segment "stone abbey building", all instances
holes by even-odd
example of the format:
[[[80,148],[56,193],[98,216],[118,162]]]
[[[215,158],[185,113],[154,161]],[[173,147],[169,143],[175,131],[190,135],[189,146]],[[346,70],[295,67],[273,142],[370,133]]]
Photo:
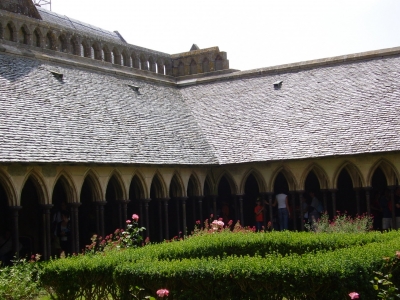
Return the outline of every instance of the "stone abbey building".
[[[88,244],[93,233],[104,235],[124,226],[127,216],[137,213],[151,241],[163,240],[191,230],[196,220],[203,220],[211,214],[220,217],[223,203],[227,208],[225,218],[239,220],[245,225],[254,226],[254,207],[257,196],[270,201],[279,189],[288,193],[292,208],[299,207],[301,194],[314,190],[331,216],[346,210],[350,214],[377,213],[376,200],[379,191],[390,189],[392,202],[399,181],[400,157],[400,47],[245,71],[230,69],[227,54],[216,47],[201,50],[195,45],[186,53],[169,54],[128,44],[118,32],[110,32],[34,6],[30,0],[3,0],[0,5],[0,230],[11,230],[15,252],[22,244],[23,253],[40,252],[47,258],[52,254],[53,216],[63,202],[68,203],[72,222],[73,251],[77,252]],[[292,229],[302,230],[301,212],[293,208]],[[265,222],[273,218],[273,208],[266,206]]]

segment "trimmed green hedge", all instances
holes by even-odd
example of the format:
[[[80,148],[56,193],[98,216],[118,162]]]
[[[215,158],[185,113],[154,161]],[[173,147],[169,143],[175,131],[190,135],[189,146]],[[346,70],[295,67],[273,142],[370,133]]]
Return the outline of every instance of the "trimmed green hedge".
[[[45,262],[41,278],[43,285],[52,289],[60,299],[76,299],[81,296],[90,299],[95,295],[102,298],[106,295],[111,295],[116,299],[129,299],[129,287],[144,286],[153,291],[163,287],[168,287],[173,291],[174,299],[201,299],[187,294],[211,293],[218,296],[206,296],[210,299],[229,299],[230,295],[243,295],[244,299],[274,299],[272,295],[280,293],[282,289],[291,290],[292,281],[295,286],[296,295],[306,295],[297,299],[311,299],[309,293],[299,288],[304,283],[306,288],[313,285],[306,280],[312,275],[312,266],[316,271],[315,275],[324,270],[330,275],[321,276],[327,280],[328,276],[335,278],[335,273],[329,273],[329,265],[320,262],[326,258],[333,265],[342,258],[340,253],[362,253],[363,249],[372,249],[369,257],[375,262],[380,262],[383,251],[387,256],[400,248],[400,232],[394,231],[383,234],[378,232],[362,234],[323,234],[283,232],[241,234],[223,233],[192,237],[184,241],[151,245],[140,248],[106,252],[93,255],[79,256]],[[234,278],[242,278],[237,274],[248,274],[249,278],[244,277],[243,282]],[[347,266],[342,262],[338,264],[345,270]],[[371,275],[371,268],[363,273]],[[365,264],[356,266],[365,270]],[[381,245],[388,247],[384,252]],[[375,263],[368,266],[376,268]],[[285,296],[289,299],[296,299],[290,296]],[[282,265],[282,269],[275,267]],[[345,271],[347,278],[349,271]],[[223,298],[226,294],[229,298]]]
[[[160,287],[169,289],[174,299],[280,299],[284,297],[288,299],[348,299],[349,292],[356,291],[360,294],[362,299],[374,299],[375,294],[369,281],[373,279],[373,270],[379,270],[382,264],[382,256],[392,256],[400,246],[400,238],[384,243],[373,243],[363,246],[359,246],[328,252],[312,254],[280,256],[254,257],[247,256],[243,257],[234,256],[215,258],[151,261],[143,261],[117,266],[114,275],[114,279],[122,291],[138,285],[154,292]]]

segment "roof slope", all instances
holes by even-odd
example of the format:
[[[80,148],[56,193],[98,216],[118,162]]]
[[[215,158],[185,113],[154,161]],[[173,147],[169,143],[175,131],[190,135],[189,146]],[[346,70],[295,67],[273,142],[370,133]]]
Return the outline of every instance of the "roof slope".
[[[116,163],[175,164],[213,164],[217,162],[195,121],[184,104],[179,90],[175,87],[141,81],[135,79],[71,67],[53,64],[19,56],[0,54],[0,162],[41,162]],[[58,80],[50,71],[56,71],[64,75],[63,81]],[[140,86],[140,94],[132,90],[127,84]]]
[[[400,57],[388,57],[366,61],[359,61],[277,74],[257,77],[257,71],[252,78],[227,79],[209,83],[188,86],[181,89],[186,104],[191,108],[193,117],[202,129],[204,135],[213,148],[220,164],[318,157],[337,155],[349,155],[372,152],[400,151]],[[283,79],[282,88],[274,89],[273,83]]]
[[[47,22],[53,24],[57,24],[58,26],[62,26],[66,28],[78,31],[84,34],[98,36],[102,38],[114,40],[115,42],[122,43],[127,43],[117,32],[108,31],[74,19],[72,19],[66,16],[58,14],[43,8],[37,7],[37,9],[42,19]]]

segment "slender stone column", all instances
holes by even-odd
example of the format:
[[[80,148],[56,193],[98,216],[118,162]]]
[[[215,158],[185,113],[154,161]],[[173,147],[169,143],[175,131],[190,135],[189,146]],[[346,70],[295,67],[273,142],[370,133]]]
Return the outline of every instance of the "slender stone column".
[[[325,210],[328,214],[329,216],[328,207],[328,190],[324,189],[323,191],[322,189],[323,195],[323,202],[324,212]]]
[[[160,198],[157,199],[158,203],[158,207],[159,223],[159,240],[160,242],[163,241],[163,224],[162,219],[163,221],[162,214],[162,199]]]
[[[188,197],[181,197],[180,199],[182,203],[182,212],[183,228],[183,234],[185,238],[187,235],[187,227],[186,210],[186,199],[187,201]]]
[[[105,201],[97,201],[95,202],[94,202],[96,206],[96,226],[97,234],[104,238],[104,206],[108,203]]]
[[[144,220],[146,219],[143,213],[143,207],[144,199],[140,199],[139,202],[139,211],[140,217],[139,222],[139,226],[142,227],[144,226]]]
[[[259,195],[263,208],[263,216],[264,224],[264,228],[267,229],[267,209],[265,201],[266,197],[266,193],[260,193],[260,195]]]
[[[203,226],[203,216],[202,205],[202,201],[204,197],[202,196],[198,196],[196,197],[198,202],[199,208],[199,215],[200,225]]]
[[[72,253],[78,253],[80,252],[79,245],[79,224],[78,213],[78,209],[81,204],[82,203],[69,203],[70,208],[71,212],[71,227],[72,247]]]
[[[214,220],[217,219],[217,199],[218,195],[212,195],[213,205],[213,218]]]
[[[146,199],[142,199],[144,203],[145,213],[145,222],[146,226],[147,236],[150,237],[150,231],[149,210],[149,204],[152,199],[148,198]]]
[[[165,221],[165,239],[169,239],[169,227],[168,210],[168,200],[169,202],[170,198],[165,198],[163,199],[164,203],[164,207]]]
[[[23,209],[22,208],[22,206],[12,206],[8,208],[12,211],[12,238],[13,252],[18,260],[19,257],[19,250],[20,252],[19,243],[19,210]]]
[[[273,213],[273,208],[272,204],[273,200],[273,194],[274,193],[270,192],[266,194],[268,194],[269,212],[269,216],[272,228],[274,228]]]
[[[361,215],[360,202],[360,188],[354,188],[355,192],[356,202],[356,210],[358,215]]]
[[[396,216],[395,211],[396,213],[395,198],[395,192],[396,186],[394,185],[390,185],[392,186],[388,186],[388,187],[390,191],[390,198],[392,210],[391,209],[392,217],[392,228],[397,229],[396,222]]]
[[[371,215],[371,208],[370,197],[370,193],[372,189],[372,187],[366,187],[364,188],[365,192],[366,199],[367,213],[369,215]]]
[[[305,212],[303,208],[303,198],[304,190],[298,190],[296,191],[299,196],[300,210],[300,230],[303,231],[304,231],[304,216]]]
[[[179,204],[180,200],[180,197],[178,197],[174,198],[175,201],[176,215],[177,229],[178,233],[181,232],[180,211],[180,202]]]
[[[241,225],[244,226],[244,220],[243,203],[243,195],[241,194],[237,195],[236,195],[238,199],[239,202],[240,216]]]
[[[191,197],[190,200],[192,203],[192,224],[194,225],[196,221],[196,199],[195,197]]]
[[[42,226],[43,246],[43,252],[44,260],[46,260],[50,258],[51,254],[51,241],[52,237],[51,233],[50,212],[50,211],[53,206],[52,204],[43,204],[41,205],[42,209],[42,214],[43,218]]]
[[[296,203],[296,192],[294,191],[290,191],[291,196],[292,200],[292,208],[293,224],[293,229],[296,230],[297,230],[297,220]]]
[[[330,189],[332,190],[328,190],[331,192],[332,202],[333,217],[335,217],[337,215],[336,206],[336,195],[337,189]]]
[[[127,214],[127,206],[130,201],[131,200],[119,200],[118,203],[119,207],[120,219],[120,228],[126,228],[126,221],[128,217]]]

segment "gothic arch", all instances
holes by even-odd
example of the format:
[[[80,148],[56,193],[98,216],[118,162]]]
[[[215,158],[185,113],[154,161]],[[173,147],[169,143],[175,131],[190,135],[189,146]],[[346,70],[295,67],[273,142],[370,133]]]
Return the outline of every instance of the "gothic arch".
[[[170,183],[169,192],[172,197],[182,197],[186,195],[182,178],[180,176],[176,171],[173,176]],[[177,189],[176,190],[172,190],[171,187],[174,183],[175,184]],[[172,194],[174,195],[171,195]]]
[[[10,206],[17,206],[20,204],[17,198],[17,195],[15,187],[10,176],[6,173],[1,170],[0,171],[0,184],[6,192],[8,204]]]
[[[84,39],[83,39],[80,45],[81,49],[81,56],[88,58],[91,58],[91,45],[89,45],[88,41]]]
[[[210,66],[209,61],[207,57],[204,57],[203,61],[202,59],[202,72],[205,73],[210,71]]]
[[[82,183],[81,190],[85,181],[88,180],[88,182],[91,188],[93,194],[93,198],[92,201],[100,201],[104,200],[103,196],[104,194],[102,190],[102,188],[98,178],[100,177],[92,170],[90,169],[85,173],[83,182]]]
[[[197,64],[195,60],[193,58],[192,61],[190,63],[190,74],[193,75],[198,73],[197,66]]]
[[[151,55],[149,58],[149,69],[151,72],[155,72],[157,71],[156,67],[156,63],[154,58]]]
[[[72,179],[69,174],[65,171],[61,171],[57,176],[54,181],[52,191],[54,191],[54,189],[58,181],[62,181],[61,182],[66,193],[68,203],[76,203],[78,198],[77,195],[77,190],[75,184],[74,184]]]
[[[68,40],[65,34],[60,34],[58,38],[58,45],[59,51],[64,52],[68,52]]]
[[[220,55],[217,55],[214,62],[214,67],[215,71],[218,71],[223,70],[223,61]]]
[[[200,181],[196,173],[194,171],[190,176],[188,182],[188,190],[189,188],[189,184],[192,180],[193,184],[193,196],[200,196],[203,194],[203,190],[202,192]],[[189,195],[189,193],[190,192],[186,191],[186,194]]]
[[[147,187],[142,175],[138,171],[133,174],[133,175],[130,182],[130,185],[134,184],[134,180],[135,181],[137,186],[139,189],[139,197],[140,199],[144,199],[149,197],[149,195],[147,195]]]
[[[159,74],[163,74],[164,76],[165,72],[164,67],[164,63],[162,59],[160,58],[159,58],[156,63],[157,65],[157,73]]]
[[[305,170],[302,175],[300,180],[299,187],[300,189],[304,190],[305,188],[305,184],[308,174],[312,171],[313,171],[318,179],[319,183],[321,189],[328,189],[329,187],[329,179],[325,171],[322,167],[315,163],[311,163]]]
[[[147,70],[149,69],[148,62],[147,56],[146,58],[144,54],[141,54],[140,57],[140,66],[141,70]]]
[[[386,159],[382,158],[381,158],[371,167],[367,178],[367,182],[368,186],[372,186],[372,178],[374,173],[377,168],[381,168],[386,178],[388,186],[389,185],[395,185],[399,183],[399,175],[398,171],[394,165]]]
[[[78,38],[75,36],[73,36],[70,38],[71,52],[74,55],[81,55],[81,45],[78,41]]]
[[[29,38],[31,34],[31,33],[28,26],[25,24],[23,24],[20,28],[19,32],[18,33],[18,37],[19,43],[24,44],[29,44]]]
[[[337,188],[339,175],[343,169],[346,169],[351,178],[352,182],[354,188],[363,187],[365,186],[365,181],[360,171],[352,162],[346,161],[337,169],[334,175],[333,180],[333,185],[332,183],[333,188]]]
[[[94,55],[94,59],[99,60],[103,60],[102,50],[98,42],[93,42],[91,48],[93,48]]]
[[[0,22],[0,39],[3,39],[4,38],[3,34],[4,36],[4,29],[3,24],[4,23]]]
[[[104,61],[111,63],[112,63],[112,56],[111,51],[110,51],[108,46],[106,45],[104,45],[102,49],[102,50],[104,53]]]
[[[16,42],[17,40],[17,32],[15,24],[11,21],[9,21],[6,25],[4,29],[4,39],[8,40],[9,41]]]
[[[178,76],[183,76],[185,75],[185,71],[184,64],[181,60],[178,64],[177,68],[178,70]]]
[[[218,188],[220,182],[223,177],[225,177],[227,180],[229,184],[232,194],[233,195],[237,194],[238,190],[238,187],[235,181],[232,176],[229,172],[225,170],[225,171],[221,174],[216,182],[216,187]]]
[[[267,187],[264,179],[261,173],[257,170],[253,168],[251,168],[245,173],[242,179],[239,192],[240,194],[244,194],[245,192],[245,188],[246,182],[249,176],[252,175],[253,175],[257,182],[259,189],[260,192],[265,192],[267,191]]]
[[[116,180],[114,181],[118,186],[119,187],[115,187],[120,189],[120,191],[117,190],[116,193],[117,200],[124,200],[128,198],[126,195],[127,195],[124,183],[123,182],[122,177],[118,171],[116,170],[115,170],[110,174],[106,189],[107,190],[108,185],[109,185],[112,180]],[[106,193],[105,195],[104,193],[104,199],[106,199]],[[106,192],[108,191],[105,191],[105,194]]]
[[[119,49],[116,47],[114,47],[112,51],[111,50],[113,59],[112,63],[117,65],[121,65],[121,61],[122,61],[121,57],[121,53]]]
[[[131,54],[132,66],[133,68],[140,69],[140,62],[138,57],[135,52],[132,52]]]
[[[269,186],[270,186],[270,190],[272,193],[274,186],[274,184],[279,173],[282,173],[286,180],[288,184],[290,192],[291,191],[295,191],[298,185],[297,184],[296,179],[292,172],[291,173],[290,169],[285,166],[280,166],[272,174]],[[307,177],[308,173],[305,175],[305,179]]]
[[[58,40],[54,32],[50,30],[49,30],[46,35],[45,38],[45,48],[47,49],[54,50],[58,50],[57,43]]]
[[[20,198],[22,194],[22,190],[28,180],[31,179],[36,189],[39,199],[40,204],[51,204],[51,201],[49,200],[48,191],[46,185],[45,185],[43,177],[35,171],[31,170],[25,177],[23,181]]]
[[[217,194],[216,188],[216,184],[214,179],[211,173],[207,175],[205,180],[204,183],[203,187],[203,191],[202,191],[204,196],[212,195]],[[209,190],[209,191],[206,190],[206,186],[208,186]]]
[[[159,172],[157,171],[154,175],[152,181],[152,185],[154,181],[156,185],[155,188],[155,198],[166,198],[167,196],[167,190],[165,182],[163,178]],[[157,179],[156,180],[156,181],[153,180]],[[151,190],[151,185],[150,188]]]
[[[122,52],[123,62],[123,66],[130,67],[131,67],[131,60],[130,56],[125,48]]]
[[[35,28],[32,35],[32,45],[36,47],[42,47],[42,38],[43,36],[41,30],[39,28]]]

